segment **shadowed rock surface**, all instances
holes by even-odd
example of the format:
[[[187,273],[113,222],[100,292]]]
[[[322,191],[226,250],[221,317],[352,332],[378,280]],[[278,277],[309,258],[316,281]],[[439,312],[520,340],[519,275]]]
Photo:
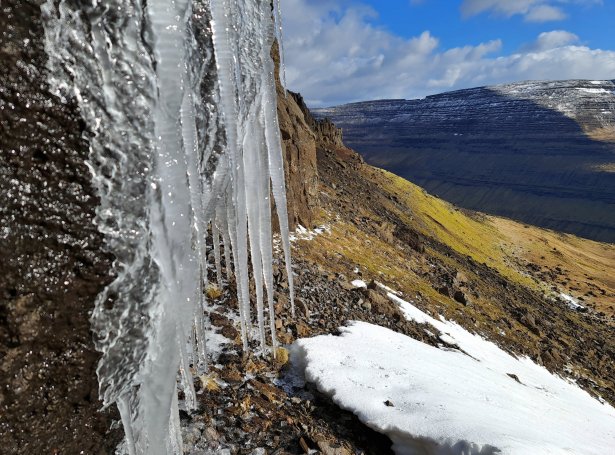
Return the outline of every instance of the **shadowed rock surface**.
[[[97,296],[113,278],[109,273],[113,258],[103,251],[103,240],[94,223],[95,210],[98,205],[86,163],[89,148],[77,105],[71,100],[62,100],[51,94],[47,83],[43,28],[40,20],[42,0],[20,1],[3,1],[0,13],[0,56],[3,63],[0,69],[0,254],[3,258],[0,267],[0,451],[7,454],[28,453],[75,453],[100,454],[113,453],[122,435],[121,430],[110,430],[112,419],[120,417],[114,411],[101,411],[96,373],[99,354],[94,349],[89,319]],[[304,114],[293,96],[285,97],[278,83],[280,120],[284,141],[289,213],[292,227],[298,223],[311,224],[313,210],[317,204],[316,136],[305,122]]]
[[[110,453],[118,440],[117,431],[110,434],[111,412],[101,412],[95,369],[99,358],[93,346],[89,320],[96,296],[112,278],[108,273],[112,258],[102,252],[102,237],[93,223],[97,202],[85,162],[89,146],[82,136],[83,127],[75,104],[62,102],[49,93],[46,81],[42,26],[40,20],[40,1],[9,0],[2,3],[0,14],[0,138],[0,363],[0,451],[7,454],[26,453]]]
[[[561,81],[557,82],[530,82],[457,91],[415,100],[388,100],[367,102],[314,110],[316,117],[329,117],[343,130],[345,142],[362,154],[369,163],[386,169],[412,181],[434,194],[458,205],[601,241],[615,242],[615,83],[611,81]]]

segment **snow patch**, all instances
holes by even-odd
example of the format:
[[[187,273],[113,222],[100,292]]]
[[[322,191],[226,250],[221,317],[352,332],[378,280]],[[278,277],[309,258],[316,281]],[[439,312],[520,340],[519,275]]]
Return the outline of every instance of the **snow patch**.
[[[599,88],[577,88],[577,90],[583,92],[591,94],[608,94],[613,93],[610,91],[605,89]]]
[[[570,309],[577,311],[582,311],[587,310],[585,309],[587,308],[580,304],[578,300],[573,297],[569,295],[564,293],[560,293],[560,298],[568,305]]]
[[[443,318],[435,319],[390,292],[388,298],[399,304],[407,319],[436,328],[443,343],[457,345],[461,350],[438,349],[385,328],[362,322],[354,322],[340,329],[341,336],[330,335],[298,340],[293,351],[293,362],[305,366],[305,377],[340,406],[354,413],[367,425],[391,438],[395,452],[399,454],[545,454],[610,454],[615,444],[615,409],[594,399],[575,385],[550,373],[527,358],[515,358],[492,343]]]
[[[395,295],[396,296],[401,296],[402,294],[400,292],[396,291],[384,284],[378,281],[375,281],[375,284],[381,289],[382,289],[388,293],[391,293]]]
[[[356,288],[367,288],[367,284],[362,280],[361,280],[358,279],[351,282],[352,286],[353,286]]]
[[[302,225],[298,225],[294,233],[291,233],[290,237],[290,241],[294,242],[298,240],[312,240],[316,237],[325,233],[330,233],[331,230],[329,225],[323,225],[316,228],[312,230],[309,230]]]

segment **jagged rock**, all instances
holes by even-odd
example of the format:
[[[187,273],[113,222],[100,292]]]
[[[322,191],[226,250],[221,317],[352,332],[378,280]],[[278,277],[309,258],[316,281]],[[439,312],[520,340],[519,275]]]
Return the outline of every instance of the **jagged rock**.
[[[373,289],[366,289],[365,293],[367,300],[371,305],[371,310],[375,313],[381,314],[398,320],[402,318],[401,312],[398,306],[385,296],[379,292]]]
[[[466,295],[460,290],[456,290],[453,296],[454,300],[461,304],[466,305],[468,304],[468,301]]]
[[[529,314],[524,314],[519,320],[522,324],[526,326],[530,331],[539,336],[540,336],[542,332],[538,326],[534,317],[532,314],[528,313]]]
[[[437,292],[444,296],[449,297],[451,297],[451,293],[449,288],[447,287],[449,286],[438,286],[440,287],[436,287]]]
[[[279,389],[270,385],[261,382],[256,380],[251,380],[248,384],[252,387],[257,391],[269,401],[273,403],[277,403],[284,399],[285,394]]]
[[[294,325],[294,329],[297,333],[297,337],[302,338],[310,336],[311,331],[309,326],[302,322],[299,322]]]
[[[425,249],[424,244],[419,233],[415,231],[404,225],[398,225],[393,235],[401,241],[407,244],[411,248],[419,253],[423,253]]]
[[[325,439],[318,439],[317,442],[318,447],[323,455],[352,455],[350,451],[346,448],[334,442],[323,440]]]
[[[312,451],[311,450],[304,437],[301,437],[299,440],[299,444],[302,449],[304,452],[304,453],[308,454]]]
[[[306,114],[298,103],[296,96],[283,88],[279,76],[279,56],[277,42],[271,51],[276,67],[276,82],[278,102],[278,116],[285,159],[285,169],[289,222],[292,229],[299,224],[310,227],[313,223],[314,211],[318,206],[318,176],[316,160],[316,137],[308,123],[313,120],[310,114],[306,119]]]
[[[371,311],[372,309],[372,305],[370,301],[368,300],[363,301],[362,298],[359,302],[359,305],[363,308],[368,311]]]

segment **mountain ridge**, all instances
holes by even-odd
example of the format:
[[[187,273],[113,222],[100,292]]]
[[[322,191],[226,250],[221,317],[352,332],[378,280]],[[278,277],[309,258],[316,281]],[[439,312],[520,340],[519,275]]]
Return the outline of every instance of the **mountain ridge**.
[[[597,240],[615,242],[615,175],[612,171],[615,160],[615,83],[611,81],[573,81],[526,82],[461,90],[431,96],[418,100],[378,100],[313,110],[316,118],[329,118],[343,130],[345,143],[361,153],[369,163],[387,169],[424,187],[430,192],[458,205]]]

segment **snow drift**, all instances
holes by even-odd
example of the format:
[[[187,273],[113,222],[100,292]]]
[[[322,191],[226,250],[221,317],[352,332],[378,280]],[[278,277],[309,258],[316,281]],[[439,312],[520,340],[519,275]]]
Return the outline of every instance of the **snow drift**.
[[[595,455],[613,453],[615,446],[615,409],[593,398],[574,384],[554,375],[526,358],[516,358],[477,335],[471,334],[455,323],[431,317],[411,304],[390,293],[389,298],[399,304],[406,317],[426,326],[426,330],[439,334],[442,343],[439,349],[381,327],[361,322],[353,322],[341,329],[341,336],[322,336],[296,341],[293,361],[305,367],[305,377],[341,407],[354,413],[367,425],[391,438],[395,452],[400,455],[421,454],[453,455],[490,454],[578,454]]]

